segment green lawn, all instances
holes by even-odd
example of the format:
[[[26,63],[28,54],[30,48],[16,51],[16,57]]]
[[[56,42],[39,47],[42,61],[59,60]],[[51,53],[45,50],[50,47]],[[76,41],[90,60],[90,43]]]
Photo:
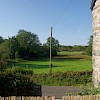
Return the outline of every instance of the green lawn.
[[[74,58],[72,55],[70,59],[70,57],[69,52],[65,52],[67,53],[64,52],[62,55],[63,55],[64,54],[64,59],[63,56],[60,57],[62,58],[58,57],[60,56],[53,58],[52,63],[53,67],[52,68],[53,73],[58,72],[69,72],[67,71],[72,72],[87,71],[91,71],[92,69],[92,63],[91,59],[85,59],[88,57],[84,56],[86,58],[84,59],[82,58],[81,60],[81,54],[83,53],[78,52],[80,53],[71,52],[71,55],[74,54]],[[17,64],[14,65],[17,66],[18,66],[30,69],[32,69],[34,73],[49,73],[49,63],[50,65],[49,59],[37,59],[39,60],[27,61],[21,62]],[[75,54],[78,55],[80,56],[76,56],[76,57],[75,59]],[[59,54],[61,55],[61,52]],[[67,57],[68,54],[68,59]],[[66,57],[65,55],[66,53]]]
[[[62,52],[58,52],[58,55],[82,55],[83,52],[68,52],[64,51]]]

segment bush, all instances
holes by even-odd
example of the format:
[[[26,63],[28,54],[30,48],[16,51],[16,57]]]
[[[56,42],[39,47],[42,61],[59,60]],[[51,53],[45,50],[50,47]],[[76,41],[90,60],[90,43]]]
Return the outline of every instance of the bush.
[[[7,63],[5,62],[7,61],[0,61],[0,71],[3,71],[4,70]]]
[[[10,70],[6,70],[1,73],[0,74],[0,96],[28,96],[33,95],[37,96],[36,95],[40,96],[41,95],[40,93],[36,94],[35,93],[37,92],[35,88],[33,87],[36,86],[36,85],[30,77],[31,77],[30,72],[32,71],[29,71],[17,68],[16,66],[14,69]]]
[[[19,73],[23,75],[32,75],[33,73],[33,71],[29,69],[22,68],[17,66],[13,67],[12,67],[11,71],[10,69],[9,71],[14,74],[15,73]]]
[[[94,88],[93,84],[89,84],[91,83],[87,84],[86,86],[82,87],[81,91],[77,93],[70,93],[70,95],[82,95],[80,96],[87,95],[99,95],[100,93],[100,88]],[[69,95],[68,93],[67,95]]]
[[[57,85],[55,86],[80,86],[80,85],[84,86],[88,83],[91,83],[92,81],[92,72],[86,71],[88,72],[72,72],[60,73],[60,72],[52,74],[53,75],[45,74],[34,74],[32,78],[34,81],[35,82],[39,84],[53,86]]]

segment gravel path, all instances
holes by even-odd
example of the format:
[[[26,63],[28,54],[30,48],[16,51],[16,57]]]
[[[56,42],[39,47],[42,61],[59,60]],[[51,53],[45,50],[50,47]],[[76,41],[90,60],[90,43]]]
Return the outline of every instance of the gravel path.
[[[80,90],[80,88],[79,87],[69,86],[42,86],[42,96],[55,96],[55,98],[58,98],[56,99],[61,98],[64,96],[66,96],[67,93],[74,92],[79,92]]]

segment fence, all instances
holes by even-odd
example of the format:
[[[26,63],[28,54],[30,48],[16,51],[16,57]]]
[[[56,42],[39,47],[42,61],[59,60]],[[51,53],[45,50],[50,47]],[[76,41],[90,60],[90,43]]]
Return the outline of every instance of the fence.
[[[54,96],[50,97],[47,96],[43,97],[23,97],[25,96],[21,97],[17,97],[14,96],[10,97],[0,97],[0,100],[56,100]],[[63,95],[62,100],[100,100],[100,95],[93,95],[95,96],[92,95],[90,96],[64,96]],[[57,100],[59,100],[58,98]],[[61,100],[61,99],[60,98],[60,100]]]

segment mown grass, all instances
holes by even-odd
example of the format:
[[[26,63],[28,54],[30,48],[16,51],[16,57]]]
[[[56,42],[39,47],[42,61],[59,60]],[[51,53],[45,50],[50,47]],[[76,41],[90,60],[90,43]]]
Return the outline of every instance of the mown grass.
[[[71,52],[61,51],[63,52],[59,52],[56,54],[61,55],[83,55],[83,52]]]
[[[91,57],[87,56],[88,55],[83,55],[82,52],[61,52],[57,54],[59,55],[57,56],[52,58],[52,75],[49,74],[50,71],[49,66],[50,65],[49,58],[35,59],[29,61],[27,60],[23,60],[18,63],[10,63],[7,68],[9,69],[5,69],[9,72],[10,71],[16,73],[14,72],[16,71],[23,74],[23,73],[36,83],[38,84],[52,86],[86,86],[87,83],[91,83],[92,81],[92,62]],[[14,68],[14,66],[15,66],[17,67]],[[16,69],[17,68],[19,69]],[[15,68],[15,71],[14,70]]]
[[[91,57],[85,56],[87,55],[82,55],[82,52],[60,52],[59,51],[58,56],[54,57],[52,60],[52,66],[53,64],[52,68],[52,72],[54,73],[59,72],[77,72],[88,71],[92,71],[92,64]],[[43,59],[38,59],[31,61],[26,61],[18,63],[17,63],[8,66],[17,66],[18,66],[29,69],[33,70],[34,73],[38,74],[45,73],[49,73],[49,63],[50,65],[49,59],[45,58]],[[8,67],[10,68],[12,67]]]

